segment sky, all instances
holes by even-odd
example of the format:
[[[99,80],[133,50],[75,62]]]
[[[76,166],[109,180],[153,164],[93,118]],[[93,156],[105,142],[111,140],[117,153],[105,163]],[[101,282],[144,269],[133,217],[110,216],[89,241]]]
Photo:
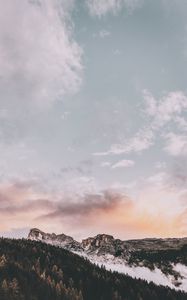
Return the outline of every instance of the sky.
[[[30,228],[35,227],[48,232],[63,233],[70,235],[78,240],[101,233],[107,233],[123,239],[150,237],[178,237],[187,236],[187,53],[187,0],[5,0],[0,0],[0,221],[0,236],[26,237]]]

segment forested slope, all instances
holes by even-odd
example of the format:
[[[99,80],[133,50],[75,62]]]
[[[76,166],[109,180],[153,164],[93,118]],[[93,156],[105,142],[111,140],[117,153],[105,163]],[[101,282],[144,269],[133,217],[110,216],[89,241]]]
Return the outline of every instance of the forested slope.
[[[142,280],[136,280],[121,274],[108,272],[104,268],[100,268],[94,265],[80,257],[65,250],[60,248],[34,241],[22,240],[0,239],[0,300],[61,300],[119,300],[165,300],[169,299],[174,300],[180,300],[187,299],[187,294],[181,292],[177,292],[168,288],[161,287],[150,284]]]

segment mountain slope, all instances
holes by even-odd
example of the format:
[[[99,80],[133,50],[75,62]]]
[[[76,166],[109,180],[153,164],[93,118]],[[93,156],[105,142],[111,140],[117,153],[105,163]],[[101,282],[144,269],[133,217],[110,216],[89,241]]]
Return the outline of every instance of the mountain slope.
[[[80,243],[76,241],[68,236],[64,235],[47,234],[38,229],[31,229],[28,238],[33,240],[37,240],[64,248],[69,250],[88,259],[93,263],[100,265],[104,265],[106,269],[116,271],[127,274],[133,277],[144,279],[149,282],[153,281],[155,284],[167,286],[178,290],[180,289],[187,292],[187,238],[151,239],[121,241],[120,239],[114,239],[114,237],[110,235],[102,234],[85,239]],[[64,239],[60,239],[62,235]]]
[[[108,272],[104,268],[100,268],[92,264],[88,261],[64,249],[36,241],[26,240],[20,240],[0,239],[0,300],[7,300],[84,300],[148,300],[152,299],[157,300],[182,300],[187,299],[187,294],[166,288],[153,285],[141,280],[137,280],[121,274]]]

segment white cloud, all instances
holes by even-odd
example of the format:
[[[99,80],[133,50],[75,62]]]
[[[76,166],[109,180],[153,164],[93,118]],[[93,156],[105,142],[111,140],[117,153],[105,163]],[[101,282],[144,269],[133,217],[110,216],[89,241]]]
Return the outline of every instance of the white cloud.
[[[177,124],[179,131],[187,131],[187,123],[185,118],[181,115],[187,111],[187,97],[182,91],[178,91],[169,93],[158,100],[153,97],[148,91],[144,91],[144,98],[146,106],[145,111],[147,115],[151,118],[150,122],[150,126],[155,133],[160,130],[165,133],[160,136],[165,139],[165,144],[164,149],[169,155],[176,156],[183,155],[187,154],[187,139],[186,135],[182,134],[176,134],[172,132],[166,133],[167,128],[166,125]]]
[[[112,164],[112,169],[121,168],[125,168],[134,166],[135,162],[132,160],[122,160],[118,162],[113,165]]]
[[[109,162],[108,161],[104,162],[101,163],[101,167],[110,167],[112,169],[121,168],[125,168],[134,166],[135,162],[132,160],[127,160],[123,159],[125,160],[121,160],[114,164],[113,164]]]
[[[94,37],[92,38],[98,38],[98,37],[102,39],[103,39],[110,36],[111,34],[111,32],[105,29],[102,29],[96,33],[95,31],[92,36]]]
[[[140,152],[149,148],[153,143],[154,136],[152,130],[151,130],[147,128],[142,129],[144,130],[139,130],[135,136],[127,140],[125,143],[121,144],[112,145],[111,148],[110,153],[113,154],[118,154],[136,152]]]
[[[187,98],[185,94],[181,91],[171,92],[157,100],[149,91],[145,90],[143,91],[144,97],[144,108],[143,110],[146,115],[144,115],[145,125],[140,128],[135,135],[130,138],[125,139],[122,142],[111,145],[109,150],[104,152],[97,152],[93,155],[100,156],[106,156],[112,154],[116,155],[134,153],[140,153],[154,145],[156,139],[156,135],[162,130],[161,139],[165,136],[168,140],[168,144],[165,149],[169,153],[172,155],[178,155],[184,153],[184,149],[181,153],[180,149],[183,147],[186,142],[185,136],[181,135],[176,136],[170,135],[166,136],[166,126],[170,123],[177,124],[179,130],[186,131],[187,129],[187,122],[182,115],[187,109]],[[177,145],[174,145],[174,137]]]
[[[149,148],[153,145],[154,135],[152,130],[148,128],[144,128],[144,129],[139,130],[134,137],[127,139],[124,143],[116,144],[111,145],[111,149],[105,152],[97,152],[93,154],[96,156],[104,156],[112,154],[116,155],[132,153],[132,152],[139,153]]]
[[[34,1],[24,0],[20,2],[19,0],[13,0],[1,1],[0,2],[0,81],[1,97],[7,101],[21,101],[34,102],[43,105],[49,105],[67,93],[73,93],[77,91],[81,83],[82,68],[82,64],[81,60],[82,50],[78,44],[72,39],[72,29],[70,17],[70,12],[73,5],[73,1],[61,0],[63,1],[53,0],[44,0]]]
[[[182,135],[176,134],[172,132],[170,132],[164,136],[166,139],[166,145],[164,148],[165,151],[169,154],[173,156],[186,155],[187,153],[187,137],[186,135]]]
[[[123,6],[129,11],[133,10],[136,7],[143,1],[141,0],[86,0],[86,3],[88,7],[89,11],[91,15],[101,17],[107,14],[108,13],[116,14],[120,11]]]
[[[88,8],[91,15],[95,15],[100,17],[110,12],[114,13],[114,14],[118,12],[120,9],[122,4],[122,0],[88,0],[87,3]]]
[[[145,106],[145,110],[146,114],[152,118],[153,118],[152,123],[152,128],[157,129],[158,129],[167,124],[168,122],[173,121],[179,122],[181,123],[178,118],[181,113],[185,110],[187,110],[187,98],[182,91],[171,92],[165,96],[158,100],[153,97],[152,94],[145,90],[144,93]]]
[[[111,33],[107,30],[103,29],[104,30],[100,30],[99,35],[102,39],[103,38],[110,36]]]

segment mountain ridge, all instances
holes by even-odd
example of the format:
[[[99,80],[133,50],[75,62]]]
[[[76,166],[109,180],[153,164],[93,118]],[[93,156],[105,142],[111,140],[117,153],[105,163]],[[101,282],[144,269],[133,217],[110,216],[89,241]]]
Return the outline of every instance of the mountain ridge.
[[[82,248],[85,248],[89,246],[93,246],[95,243],[95,247],[103,245],[105,243],[114,243],[118,245],[121,244],[125,245],[127,248],[131,249],[133,246],[140,250],[147,246],[149,250],[156,247],[160,249],[175,249],[179,248],[179,247],[187,244],[187,237],[175,238],[177,237],[171,238],[150,238],[134,239],[122,240],[118,238],[116,240],[113,235],[105,234],[106,233],[98,234],[93,237],[84,238],[81,242],[76,241],[75,239],[70,236],[63,233],[59,234],[51,233],[46,233],[43,231],[37,228],[31,228],[29,233],[28,235],[28,239],[45,240],[57,241],[61,242],[65,241],[65,246],[69,244],[74,243]]]
[[[104,234],[99,234],[93,237],[89,237],[79,242],[69,236],[64,234],[46,233],[36,228],[32,228],[29,233],[28,238],[30,240],[40,241],[57,247],[63,248],[87,259],[92,263],[102,266],[104,265],[106,269],[111,270],[130,275],[135,278],[140,278],[159,285],[169,286],[169,287],[183,290],[187,292],[187,238],[168,238],[164,239],[160,238],[153,238],[135,239],[123,241],[119,239],[115,239],[112,235]]]

